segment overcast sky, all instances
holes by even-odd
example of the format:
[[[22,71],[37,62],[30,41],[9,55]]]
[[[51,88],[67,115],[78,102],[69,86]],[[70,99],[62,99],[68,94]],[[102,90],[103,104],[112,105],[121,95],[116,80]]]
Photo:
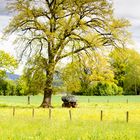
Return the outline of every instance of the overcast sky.
[[[114,0],[115,15],[118,17],[121,17],[126,18],[130,21],[132,25],[130,29],[130,30],[132,33],[133,39],[135,43],[135,45],[133,47],[140,52],[140,0]]]
[[[122,17],[127,19],[131,22],[132,26],[131,25],[130,31],[132,32],[132,36],[135,44],[132,46],[131,47],[139,51],[140,53],[140,0],[113,0],[114,2],[114,11],[116,16],[118,17]],[[9,22],[12,17],[10,17],[10,15],[6,9],[5,7],[6,5],[6,1],[9,1],[7,0],[0,0],[0,50],[4,50],[10,53],[15,56],[16,56],[16,53],[13,48],[14,48],[12,42],[12,38],[6,41],[7,40],[3,41],[1,39],[2,32],[4,28],[5,26],[6,28],[6,24],[7,26]]]

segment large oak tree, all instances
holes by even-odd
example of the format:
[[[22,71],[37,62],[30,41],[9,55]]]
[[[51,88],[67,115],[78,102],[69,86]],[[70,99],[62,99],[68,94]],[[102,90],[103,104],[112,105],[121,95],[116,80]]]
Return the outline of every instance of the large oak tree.
[[[69,56],[79,54],[84,51],[93,51],[104,46],[114,46],[118,47],[126,41],[128,33],[127,34],[126,27],[130,25],[127,20],[123,19],[115,19],[113,13],[112,0],[14,0],[14,2],[10,2],[9,9],[14,12],[14,17],[7,28],[5,32],[7,35],[11,35],[12,33],[17,34],[17,38],[16,43],[18,43],[20,55],[21,59],[24,56],[32,57],[36,54],[43,58],[43,68],[45,68],[46,78],[45,86],[44,91],[44,98],[41,107],[50,107],[51,105],[52,86],[53,78],[53,72],[54,74],[56,64],[62,59]]]

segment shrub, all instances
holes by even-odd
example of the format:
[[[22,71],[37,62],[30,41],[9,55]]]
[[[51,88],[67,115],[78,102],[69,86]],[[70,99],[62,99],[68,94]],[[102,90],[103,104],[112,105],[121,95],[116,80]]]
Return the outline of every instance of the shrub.
[[[116,95],[121,95],[123,91],[122,88],[117,86],[116,84],[108,82],[99,82],[95,85],[94,86],[92,89],[93,89],[92,92],[93,90],[93,95],[101,96]]]
[[[98,83],[93,83],[95,84],[89,87],[89,88],[79,92],[74,93],[78,95],[92,96],[94,95],[98,96],[102,96],[117,95],[122,95],[123,91],[123,90],[122,88],[117,86],[115,83],[107,82],[96,82]]]

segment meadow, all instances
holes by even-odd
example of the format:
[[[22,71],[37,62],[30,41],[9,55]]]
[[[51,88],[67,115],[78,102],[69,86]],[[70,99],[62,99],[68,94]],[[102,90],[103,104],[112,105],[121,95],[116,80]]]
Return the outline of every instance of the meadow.
[[[73,109],[73,108],[69,109],[60,107],[62,103],[61,100],[61,96],[54,95],[52,101],[54,107],[51,111],[51,116],[49,109],[44,109],[38,108],[42,100],[42,96],[32,96],[30,105],[27,104],[27,97],[25,96],[17,97],[19,96],[0,96],[0,140],[140,140],[140,96],[104,96],[98,97],[78,96],[78,108]],[[129,111],[128,122],[126,121],[127,119],[126,112]],[[15,107],[14,117],[13,115],[13,106]],[[102,122],[101,119],[101,109],[102,111]],[[71,109],[71,119],[69,113]]]

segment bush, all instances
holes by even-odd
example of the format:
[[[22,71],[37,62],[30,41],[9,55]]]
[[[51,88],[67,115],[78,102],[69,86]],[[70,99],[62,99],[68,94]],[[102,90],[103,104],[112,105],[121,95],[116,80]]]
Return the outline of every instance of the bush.
[[[92,92],[93,90],[93,95],[102,96],[117,95],[121,95],[123,91],[122,88],[117,86],[116,84],[107,82],[99,82],[95,85],[94,86],[92,89],[93,89]]]
[[[79,92],[74,93],[78,95],[92,96],[94,95],[98,96],[102,96],[117,95],[122,95],[123,91],[123,90],[122,88],[117,86],[116,84],[108,82],[97,82],[97,83],[89,87],[89,88]]]
[[[135,88],[135,85],[131,85],[130,87],[125,87],[125,92],[124,90],[123,95],[140,95],[140,85],[137,85]],[[136,87],[136,92],[135,90]]]

